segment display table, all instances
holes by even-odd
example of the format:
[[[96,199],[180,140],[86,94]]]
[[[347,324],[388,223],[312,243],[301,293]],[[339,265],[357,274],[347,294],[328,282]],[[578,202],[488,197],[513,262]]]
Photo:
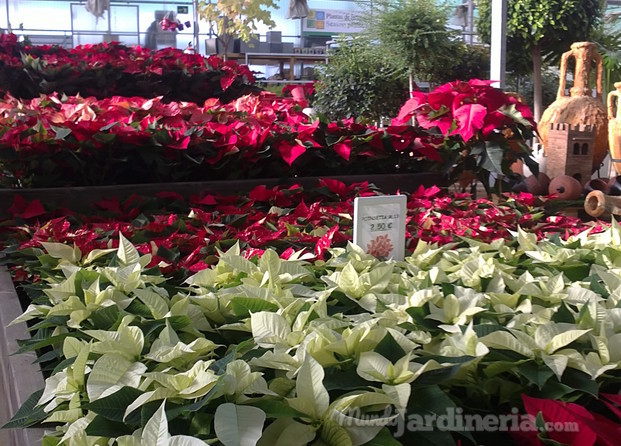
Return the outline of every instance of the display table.
[[[300,73],[303,73],[304,65],[313,65],[318,62],[323,63],[327,62],[328,57],[327,54],[312,54],[290,53],[247,53],[235,56],[243,56],[245,65],[278,65],[280,70],[281,77],[290,81],[295,81],[295,66],[300,65]],[[285,78],[284,73],[286,66],[290,69],[287,77]]]

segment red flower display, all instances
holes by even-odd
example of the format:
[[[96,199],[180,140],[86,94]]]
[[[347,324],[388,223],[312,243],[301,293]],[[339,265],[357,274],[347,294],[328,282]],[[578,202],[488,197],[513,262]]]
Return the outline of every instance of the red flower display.
[[[248,250],[247,256],[260,255],[261,250],[271,247],[277,249],[285,258],[294,250],[304,249],[322,259],[330,247],[343,246],[352,239],[352,225],[353,201],[356,196],[369,196],[377,193],[369,183],[346,184],[335,179],[321,179],[316,189],[305,190],[299,185],[269,188],[259,185],[245,196],[209,195],[191,196],[187,201],[177,193],[161,193],[150,199],[134,195],[122,201],[115,198],[97,202],[100,212],[90,216],[74,214],[65,209],[47,212],[37,200],[29,203],[18,196],[5,217],[14,223],[6,223],[2,229],[4,244],[23,249],[41,246],[40,242],[52,241],[75,244],[84,255],[94,249],[116,247],[119,231],[135,242],[140,252],[153,254],[152,267],[163,262],[167,272],[200,270],[207,267],[217,253],[216,248],[238,241]],[[462,236],[489,242],[497,238],[510,239],[518,225],[542,238],[554,233],[566,237],[590,228],[594,231],[603,230],[603,226],[590,226],[573,217],[545,216],[542,209],[533,208],[530,194],[508,195],[503,203],[497,205],[486,199],[472,199],[466,194],[448,197],[437,187],[421,188],[408,197],[406,225],[406,245],[409,250],[414,250],[419,239],[442,244],[460,242]],[[392,240],[380,239],[366,250],[384,258],[391,249]],[[281,210],[274,213],[274,205]]]

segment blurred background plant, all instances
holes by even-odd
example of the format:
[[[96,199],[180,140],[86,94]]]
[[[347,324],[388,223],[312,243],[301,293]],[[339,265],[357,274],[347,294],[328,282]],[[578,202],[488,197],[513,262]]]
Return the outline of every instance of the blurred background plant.
[[[396,116],[400,108],[408,97],[407,74],[399,61],[390,54],[386,53],[381,46],[366,35],[351,37],[342,37],[337,39],[335,47],[329,52],[329,63],[319,67],[315,106],[318,112],[325,115],[332,120],[349,118],[379,122],[383,117]]]

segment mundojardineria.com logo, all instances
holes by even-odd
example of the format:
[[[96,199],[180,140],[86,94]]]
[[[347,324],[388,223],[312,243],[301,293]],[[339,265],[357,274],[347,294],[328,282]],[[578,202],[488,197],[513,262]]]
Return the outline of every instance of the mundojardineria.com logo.
[[[517,407],[512,408],[509,413],[497,414],[475,414],[465,413],[462,407],[448,407],[444,413],[432,413],[420,414],[394,410],[392,406],[381,413],[362,413],[357,407],[342,414],[338,419],[339,424],[348,427],[362,426],[367,427],[374,426],[391,426],[394,437],[399,438],[406,432],[439,431],[462,432],[535,432],[543,430],[547,432],[579,432],[579,423],[570,421],[554,422],[537,421],[535,416],[528,414],[520,413]]]

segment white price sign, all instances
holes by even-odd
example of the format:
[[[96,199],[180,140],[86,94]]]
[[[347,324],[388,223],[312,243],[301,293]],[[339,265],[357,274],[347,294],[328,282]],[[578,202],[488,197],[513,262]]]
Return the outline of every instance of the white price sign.
[[[405,195],[393,195],[391,196],[359,197],[354,200],[354,221],[353,242],[366,252],[380,258],[391,258],[395,260],[403,260],[405,251],[405,238],[406,206],[407,200]]]

